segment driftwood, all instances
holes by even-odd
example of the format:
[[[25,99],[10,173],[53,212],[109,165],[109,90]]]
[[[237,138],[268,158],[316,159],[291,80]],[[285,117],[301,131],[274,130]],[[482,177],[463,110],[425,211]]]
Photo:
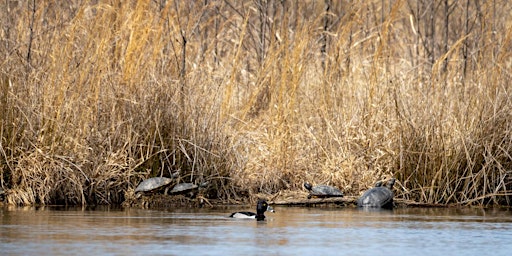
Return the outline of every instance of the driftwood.
[[[351,205],[356,205],[356,202],[357,198],[355,197],[329,197],[327,198],[313,198],[309,199],[305,198],[302,199],[298,198],[294,199],[276,200],[272,202],[270,202],[270,204],[277,205],[287,205],[306,206],[326,204]]]
[[[410,200],[398,199],[394,199],[394,204],[398,207],[439,207],[437,208],[445,207],[449,207],[449,205],[440,204],[428,203],[423,203]]]
[[[345,206],[357,206],[357,197],[348,196],[346,197],[341,197],[319,198],[313,198],[309,199],[305,198],[298,198],[292,199],[276,200],[268,203],[274,205],[302,206],[307,206],[324,205],[333,204]],[[399,199],[394,199],[394,203],[396,207],[447,207],[446,205],[426,203],[422,203],[409,200]]]

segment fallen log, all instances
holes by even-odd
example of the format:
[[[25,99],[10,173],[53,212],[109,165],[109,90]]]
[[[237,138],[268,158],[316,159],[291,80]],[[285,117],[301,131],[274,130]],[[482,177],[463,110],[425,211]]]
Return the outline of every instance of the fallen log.
[[[268,203],[272,205],[291,206],[309,206],[324,205],[335,204],[339,206],[357,206],[357,197],[351,196],[341,197],[320,198],[316,198],[306,199],[308,198],[280,199],[271,201]],[[401,208],[404,207],[447,207],[447,205],[427,203],[423,203],[409,200],[399,199],[394,200],[395,207]]]
[[[410,200],[400,199],[394,199],[394,203],[396,207],[425,207],[425,208],[429,207],[433,208],[435,207],[440,208],[445,207],[449,207],[449,205],[440,204],[430,203],[426,203],[418,202]]]
[[[294,199],[276,200],[272,202],[268,204],[278,205],[301,206],[309,206],[325,204],[349,205],[356,205],[356,202],[357,198],[355,197],[332,197],[328,198],[314,198],[308,199],[306,198],[302,199],[298,198]]]

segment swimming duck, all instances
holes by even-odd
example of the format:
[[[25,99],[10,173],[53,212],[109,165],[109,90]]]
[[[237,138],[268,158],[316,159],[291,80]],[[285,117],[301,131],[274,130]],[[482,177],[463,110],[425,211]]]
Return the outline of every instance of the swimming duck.
[[[236,218],[243,218],[245,219],[250,218],[254,218],[258,221],[261,221],[265,219],[265,214],[264,216],[265,211],[274,212],[275,212],[272,207],[268,205],[268,204],[265,200],[261,199],[257,201],[256,213],[252,212],[243,211],[239,212],[235,212],[230,215],[229,217]]]

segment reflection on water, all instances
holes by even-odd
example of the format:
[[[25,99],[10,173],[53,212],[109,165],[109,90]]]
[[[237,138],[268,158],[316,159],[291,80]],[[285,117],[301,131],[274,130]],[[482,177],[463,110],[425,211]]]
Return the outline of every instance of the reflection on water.
[[[512,214],[510,210],[496,209],[491,210],[475,209],[441,209],[423,208],[368,211],[350,208],[322,208],[276,207],[276,213],[266,213],[267,221],[262,222],[228,218],[230,212],[249,209],[240,207],[205,209],[178,209],[154,210],[97,208],[93,209],[47,207],[43,208],[0,208],[0,252],[4,255],[85,255],[222,255],[296,255],[300,254],[323,255],[473,255],[479,254],[508,255],[512,248]]]

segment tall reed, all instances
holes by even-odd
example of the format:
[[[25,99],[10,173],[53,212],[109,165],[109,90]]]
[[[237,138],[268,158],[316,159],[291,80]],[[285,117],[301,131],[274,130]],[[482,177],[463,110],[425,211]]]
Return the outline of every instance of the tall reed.
[[[510,204],[512,159],[512,105],[510,91],[512,5],[505,1],[480,2],[446,1],[234,1],[110,1],[96,3],[37,1],[5,1],[1,3],[2,36],[0,50],[4,60],[0,67],[0,134],[0,185],[8,190],[7,201],[13,204],[120,204],[142,179],[154,176],[167,176],[180,169],[181,180],[196,182],[211,180],[206,196],[227,201],[245,200],[289,190],[300,190],[304,181],[337,185],[348,195],[357,195],[379,179],[397,177],[397,197],[428,203],[478,205]]]

